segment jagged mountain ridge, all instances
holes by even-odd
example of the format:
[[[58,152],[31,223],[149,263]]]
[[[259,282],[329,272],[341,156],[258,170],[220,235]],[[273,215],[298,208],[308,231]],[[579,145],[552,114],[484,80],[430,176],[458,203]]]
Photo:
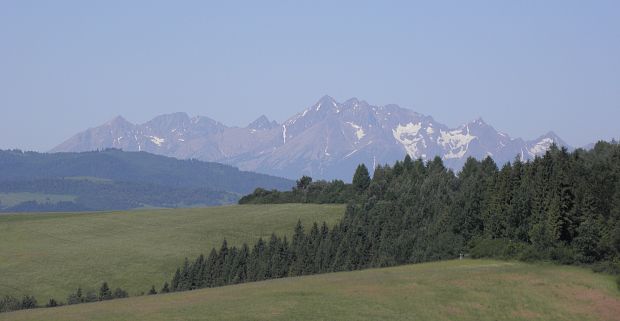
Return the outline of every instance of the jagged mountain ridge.
[[[120,116],[98,127],[89,129],[76,135],[54,148],[51,152],[84,151],[113,147],[129,151],[145,151],[183,159],[192,158],[235,165],[241,169],[294,178],[305,174],[317,178],[350,180],[349,175],[359,163],[366,163],[369,167],[402,159],[407,152],[411,157],[427,160],[439,155],[446,165],[456,170],[460,168],[468,157],[483,158],[490,155],[499,164],[512,160],[517,156],[526,161],[544,153],[553,144],[570,147],[552,131],[530,142],[519,138],[514,139],[478,119],[455,128],[451,128],[436,121],[431,117],[395,105],[373,106],[364,101],[353,98],[341,103],[328,96],[323,96],[318,102],[293,116],[281,124],[270,120],[264,115],[245,127],[229,127],[207,117],[200,116],[190,117],[184,112],[158,116],[143,124],[132,124]]]

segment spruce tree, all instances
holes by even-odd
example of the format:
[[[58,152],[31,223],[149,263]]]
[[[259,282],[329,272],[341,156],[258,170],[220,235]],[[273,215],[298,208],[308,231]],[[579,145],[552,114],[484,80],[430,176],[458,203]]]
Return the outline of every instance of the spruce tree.
[[[202,281],[202,286],[207,287],[213,287],[215,280],[217,271],[218,259],[218,252],[213,247],[207,259]]]
[[[178,291],[182,289],[180,289],[181,275],[180,268],[177,268],[172,280],[171,281],[171,290],[174,291]]]
[[[248,277],[248,263],[250,251],[248,246],[245,242],[239,251],[238,255],[236,257],[235,268],[236,266],[235,274],[233,279],[233,283],[242,283],[247,281]]]
[[[165,282],[160,292],[163,293],[169,293],[170,291],[168,282]]]
[[[602,236],[600,232],[604,229],[601,225],[601,220],[594,215],[588,215],[585,220],[577,229],[577,237],[573,240],[573,245],[577,252],[576,258],[579,262],[586,263],[592,263],[601,258],[603,248],[600,246]]]
[[[206,267],[206,263],[203,255],[201,254],[194,263],[191,268],[191,272],[190,289],[196,289],[202,287],[202,282],[203,284],[202,278]]]
[[[104,281],[101,286],[99,291],[99,295],[98,297],[100,301],[113,299],[112,298],[112,294],[107,282]]]
[[[22,302],[19,299],[12,296],[5,295],[5,296],[0,298],[0,313],[13,311],[21,309]]]
[[[403,166],[405,170],[411,170],[413,166],[413,162],[409,154],[406,154],[406,155],[403,162]]]
[[[46,305],[46,307],[56,307],[58,306],[58,302],[54,299],[52,298],[51,297],[49,301]]]
[[[213,270],[213,286],[220,286],[225,285],[226,277],[225,273],[226,269],[225,263],[226,264],[229,251],[226,239],[224,239],[218,253],[216,263]]]
[[[306,255],[308,255],[306,246],[307,244],[303,226],[299,219],[295,228],[293,237],[291,245],[292,254],[292,258],[289,273],[291,276],[295,276],[302,275],[304,271],[304,266],[306,259],[307,261]]]
[[[357,192],[362,192],[366,190],[370,184],[371,178],[370,180],[369,172],[365,165],[363,163],[359,165],[358,166],[353,177],[352,183]]]
[[[113,295],[114,298],[124,298],[128,297],[128,293],[124,290],[119,287],[117,287],[114,292]]]
[[[267,258],[266,259],[267,272],[266,274],[268,278],[277,278],[277,272],[280,264],[279,251],[279,239],[273,232],[267,245],[266,254]]]
[[[190,265],[187,256],[184,260],[183,266],[180,273],[180,278],[178,286],[178,290],[185,291],[190,289],[191,280],[190,271]]]
[[[77,288],[76,292],[70,294],[67,298],[67,304],[71,305],[74,304],[82,303],[84,300],[82,296],[82,292],[81,288]]]
[[[95,292],[96,291],[88,291],[84,297],[84,302],[94,302],[99,301],[99,297],[98,296]]]
[[[605,242],[610,249],[616,257],[620,257],[620,173],[618,173],[618,177],[617,182],[615,185],[615,190],[611,200],[610,209],[610,214],[608,220],[607,218],[608,226],[604,232],[604,236]]]
[[[34,296],[29,296],[27,295],[23,297],[21,304],[21,309],[33,309],[37,307],[37,301]]]
[[[234,246],[230,248],[224,262],[223,273],[223,278],[222,276],[223,281],[222,285],[226,285],[231,284],[233,278],[236,271],[235,263],[238,262],[237,258],[239,250]]]

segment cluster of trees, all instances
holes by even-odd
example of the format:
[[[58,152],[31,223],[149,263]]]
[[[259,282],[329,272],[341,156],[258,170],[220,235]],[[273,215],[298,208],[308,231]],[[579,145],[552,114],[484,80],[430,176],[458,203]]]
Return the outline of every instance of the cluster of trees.
[[[243,197],[239,200],[239,204],[268,204],[291,203],[316,203],[320,204],[357,202],[362,199],[362,192],[367,188],[370,183],[370,179],[368,170],[364,164],[358,166],[353,179],[352,184],[346,184],[343,180],[324,181],[326,180],[313,181],[311,177],[305,176],[296,181],[296,185],[289,191],[267,190],[262,188],[258,188],[252,193]]]
[[[171,290],[186,290],[280,277],[387,266],[453,258],[463,253],[476,257],[494,257],[530,260],[551,260],[566,264],[589,264],[616,274],[620,269],[620,146],[616,143],[599,142],[592,151],[578,150],[571,152],[553,146],[544,156],[527,163],[518,159],[499,168],[490,157],[480,161],[469,158],[458,176],[444,166],[440,158],[425,162],[407,157],[391,166],[378,166],[372,178],[359,166],[352,185],[345,187],[357,194],[349,204],[343,221],[330,229],[324,224],[320,227],[315,224],[307,233],[299,223],[290,242],[274,235],[268,242],[260,240],[254,245],[228,248],[225,242],[219,250],[213,249],[208,257],[200,256],[191,263],[187,260],[173,278]],[[272,201],[271,194],[263,196],[253,193],[253,203]],[[291,195],[299,192],[308,180],[303,178]]]
[[[28,309],[32,309],[37,307],[37,303],[36,299],[32,296],[25,296],[21,299],[11,296],[5,296],[0,299],[0,312],[6,312],[18,310]]]
[[[84,294],[81,288],[77,288],[76,292],[70,294],[67,298],[67,305],[92,302],[109,300],[113,299],[124,298],[129,297],[128,292],[118,287],[113,291],[112,291],[107,282],[104,281],[100,287],[98,293],[96,293],[93,291],[88,291]],[[54,299],[50,299],[50,304],[47,305],[49,306],[61,305],[54,301]],[[53,300],[55,305],[51,305]]]
[[[66,303],[60,302],[53,298],[52,297],[44,307],[52,307],[61,306],[66,304],[70,305],[84,303],[102,301],[129,297],[128,292],[120,288],[116,288],[113,292],[105,280],[101,285],[98,292],[92,291],[83,292],[83,291],[80,287],[74,292],[68,295]],[[24,296],[21,300],[11,296],[6,296],[0,299],[0,312],[7,312],[19,310],[39,308],[38,303],[34,296]]]
[[[329,252],[332,242],[328,241],[329,230],[325,222],[320,228],[315,222],[309,234],[304,233],[303,227],[299,221],[290,243],[286,237],[282,238],[272,234],[269,240],[259,239],[251,249],[246,243],[239,247],[228,247],[225,239],[219,250],[213,249],[207,257],[201,255],[191,263],[186,259],[182,267],[177,269],[169,287],[169,291],[182,291],[208,287],[212,287],[291,276],[319,273],[329,270],[328,261],[315,259],[321,251]],[[164,288],[168,288],[168,283],[164,283]]]

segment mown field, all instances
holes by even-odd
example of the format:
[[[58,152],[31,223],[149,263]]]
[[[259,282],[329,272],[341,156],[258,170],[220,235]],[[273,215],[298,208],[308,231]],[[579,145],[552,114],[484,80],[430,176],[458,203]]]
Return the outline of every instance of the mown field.
[[[260,237],[269,237],[273,231],[281,235],[290,235],[299,218],[305,224],[326,221],[332,225],[344,215],[344,205],[313,205],[285,204],[281,205],[251,205],[188,209],[145,210],[112,212],[47,214],[43,213],[0,215],[0,295],[34,295],[41,304],[45,304],[51,297],[64,302],[68,294],[78,288],[97,290],[104,279],[113,288],[120,286],[132,296],[149,289],[152,284],[159,289],[164,281],[169,281],[177,266],[181,265],[185,257],[194,258],[201,253],[208,254],[212,247],[219,247],[225,237],[230,245],[254,242]]]
[[[484,260],[456,260],[388,268],[281,279],[216,288],[152,296],[146,296],[47,309],[14,312],[0,316],[7,320],[544,320],[607,321],[620,319],[620,295],[611,276],[594,273],[586,269],[573,267]]]

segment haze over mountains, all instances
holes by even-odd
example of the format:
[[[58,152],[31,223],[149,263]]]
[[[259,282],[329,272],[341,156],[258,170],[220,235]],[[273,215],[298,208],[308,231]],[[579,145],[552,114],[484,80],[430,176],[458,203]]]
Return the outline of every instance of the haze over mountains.
[[[234,165],[243,170],[254,171],[291,178],[297,178],[304,174],[317,178],[350,180],[349,175],[359,163],[365,163],[370,167],[376,164],[392,163],[403,158],[406,153],[412,157],[427,160],[440,156],[448,167],[458,170],[469,156],[481,159],[489,155],[499,164],[518,158],[528,160],[544,153],[553,143],[571,148],[560,138],[551,131],[531,141],[511,137],[487,124],[480,118],[453,129],[436,121],[431,117],[394,105],[375,106],[354,97],[341,103],[328,96],[324,96],[316,103],[291,117],[281,124],[262,116],[245,127],[230,127],[204,116],[189,117],[185,112],[158,116],[143,124],[133,124],[119,116],[98,127],[89,129],[77,134],[51,150],[51,152],[73,152],[112,148],[118,148],[128,151],[144,151],[184,159],[192,158]]]

